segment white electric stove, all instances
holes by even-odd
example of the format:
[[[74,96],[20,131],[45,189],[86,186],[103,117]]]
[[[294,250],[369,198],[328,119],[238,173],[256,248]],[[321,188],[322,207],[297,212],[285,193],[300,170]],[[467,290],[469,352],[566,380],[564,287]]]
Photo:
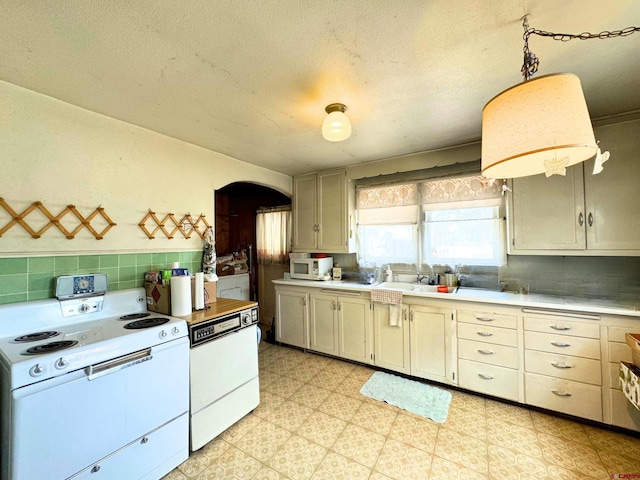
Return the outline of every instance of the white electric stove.
[[[184,320],[147,311],[145,291],[141,288],[107,292],[105,274],[58,277],[56,299],[0,305],[0,417],[3,449],[0,459],[0,477],[8,480],[39,479],[107,479],[120,478],[154,480],[160,478],[188,458],[189,398],[189,345],[187,325]]]

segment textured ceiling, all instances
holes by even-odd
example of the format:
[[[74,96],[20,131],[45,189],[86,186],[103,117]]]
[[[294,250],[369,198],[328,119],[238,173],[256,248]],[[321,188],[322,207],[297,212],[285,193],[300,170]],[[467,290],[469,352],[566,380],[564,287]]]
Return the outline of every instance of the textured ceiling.
[[[481,135],[481,108],[499,92],[521,81],[523,14],[528,13],[531,28],[564,33],[596,32],[640,25],[640,1],[564,0],[432,0],[428,1],[352,0],[236,0],[170,0],[46,1],[0,0],[0,79],[109,116],[147,128],[247,162],[291,175],[478,141]],[[541,60],[539,75],[561,72],[576,73],[581,79],[592,119],[640,109],[640,32],[625,38],[563,42],[532,35],[528,46]],[[345,142],[329,143],[320,136],[325,105],[335,102],[346,103],[354,134]]]

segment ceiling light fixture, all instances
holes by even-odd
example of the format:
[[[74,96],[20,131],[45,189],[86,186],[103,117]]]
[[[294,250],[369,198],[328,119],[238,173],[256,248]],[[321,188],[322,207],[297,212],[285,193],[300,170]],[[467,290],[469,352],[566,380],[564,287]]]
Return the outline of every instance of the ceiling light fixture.
[[[575,39],[609,38],[628,35],[640,31],[640,27],[630,27],[620,30],[598,34],[582,33],[578,35],[556,34],[529,28],[527,16],[523,17],[524,61],[521,71],[525,81],[500,93],[486,104],[482,113],[482,148],[481,169],[484,176],[490,178],[514,178],[544,173],[547,177],[554,174],[565,175],[567,167],[594,157],[599,151],[594,135],[589,114],[579,78],[575,74],[562,73],[543,76],[530,81],[531,76],[538,70],[539,60],[528,48],[528,39],[531,34],[551,37],[556,40],[565,41]]]
[[[340,103],[334,103],[327,106],[325,110],[328,114],[323,123],[322,128],[322,132],[323,136],[326,140],[334,142],[346,140],[351,134],[351,124],[348,118],[344,112],[348,109],[345,105]]]

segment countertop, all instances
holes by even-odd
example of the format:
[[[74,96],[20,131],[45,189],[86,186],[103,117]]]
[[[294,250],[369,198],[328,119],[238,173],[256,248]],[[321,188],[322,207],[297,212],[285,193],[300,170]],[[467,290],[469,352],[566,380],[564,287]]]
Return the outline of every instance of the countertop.
[[[403,291],[403,295],[427,298],[433,298],[456,301],[486,303],[531,308],[560,310],[568,312],[577,312],[640,317],[640,306],[614,300],[537,294],[522,294],[508,291],[502,292],[477,288],[459,287],[455,293],[447,293]],[[272,280],[274,284],[281,285],[312,287],[325,290],[370,292],[372,288],[380,287],[380,285],[367,285],[352,281],[336,281],[332,280],[324,281],[285,279]]]
[[[194,311],[189,315],[177,317],[186,320],[189,325],[193,325],[209,319],[216,318],[231,313],[246,309],[258,305],[258,302],[224,298],[217,298],[216,301],[205,305],[205,309]]]

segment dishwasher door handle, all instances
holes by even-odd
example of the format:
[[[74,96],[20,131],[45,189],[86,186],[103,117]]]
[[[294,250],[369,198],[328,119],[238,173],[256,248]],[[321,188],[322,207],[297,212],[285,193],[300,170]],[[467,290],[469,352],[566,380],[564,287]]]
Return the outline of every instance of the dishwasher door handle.
[[[117,372],[123,369],[152,359],[151,348],[148,348],[110,360],[86,367],[86,375],[89,381],[94,380],[103,376]]]

